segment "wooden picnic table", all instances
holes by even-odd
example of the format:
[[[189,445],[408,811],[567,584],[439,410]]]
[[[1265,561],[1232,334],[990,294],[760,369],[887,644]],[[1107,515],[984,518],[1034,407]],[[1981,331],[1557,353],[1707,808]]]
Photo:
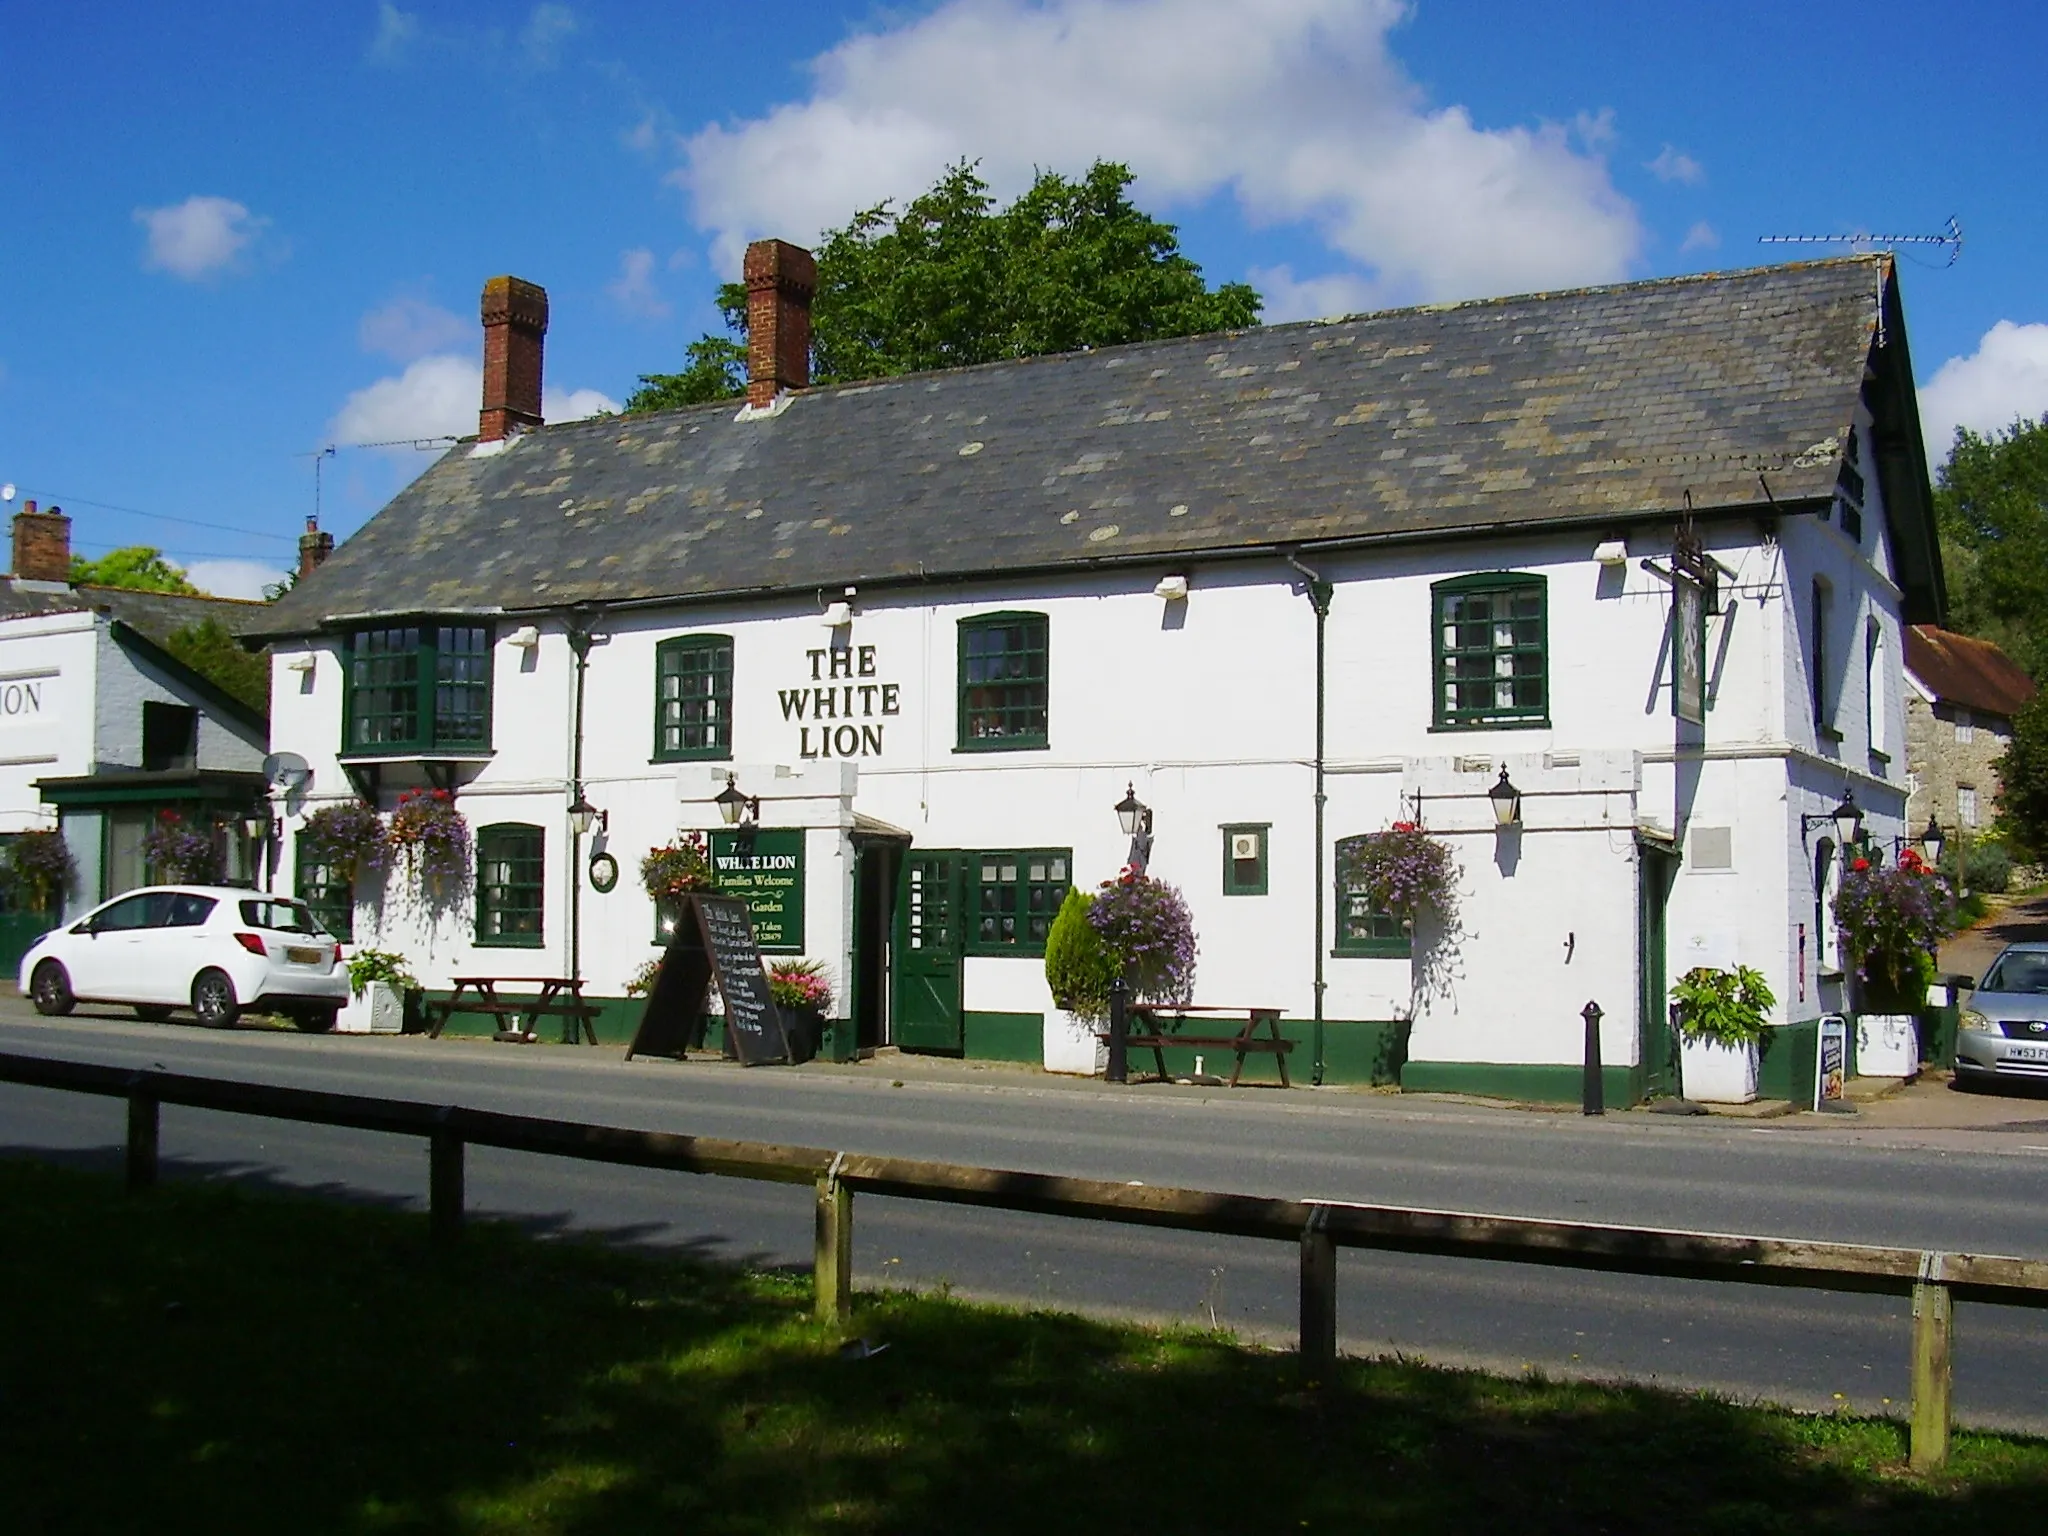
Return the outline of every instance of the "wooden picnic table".
[[[499,1025],[493,1039],[530,1044],[535,1038],[535,1027],[544,1016],[562,1019],[562,1044],[573,1044],[586,1037],[590,1045],[599,1044],[593,1021],[603,1009],[584,1000],[580,978],[460,976],[454,978],[454,991],[448,999],[426,1003],[430,1038],[439,1038],[452,1014],[465,1013],[495,1017]],[[532,992],[499,993],[502,987],[539,989]]]
[[[1260,1007],[1139,1003],[1130,1005],[1126,1048],[1150,1048],[1154,1053],[1160,1081],[1171,1081],[1163,1056],[1164,1046],[1175,1045],[1234,1051],[1235,1063],[1228,1086],[1238,1086],[1248,1054],[1274,1054],[1282,1088],[1291,1088],[1287,1057],[1296,1043],[1281,1036],[1277,1021],[1284,1010]],[[1190,1034],[1180,1027],[1183,1023],[1213,1021],[1226,1024],[1243,1023],[1232,1033]]]

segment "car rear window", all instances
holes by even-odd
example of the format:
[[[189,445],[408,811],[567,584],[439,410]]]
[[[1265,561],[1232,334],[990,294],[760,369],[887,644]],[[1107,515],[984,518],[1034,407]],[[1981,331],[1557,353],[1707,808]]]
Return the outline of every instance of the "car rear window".
[[[2010,953],[2000,957],[1983,978],[1980,989],[1986,992],[2010,994],[2048,994],[2048,953]]]
[[[252,926],[287,933],[325,936],[325,931],[305,906],[294,902],[279,900],[244,900],[239,903],[242,920]]]

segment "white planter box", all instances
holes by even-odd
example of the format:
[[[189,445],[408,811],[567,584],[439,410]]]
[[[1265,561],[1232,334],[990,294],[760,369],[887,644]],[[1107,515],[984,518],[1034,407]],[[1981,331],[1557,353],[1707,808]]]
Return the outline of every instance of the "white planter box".
[[[1913,1015],[1867,1015],[1857,1015],[1856,1071],[1858,1076],[1909,1079],[1918,1075],[1918,1033]]]
[[[1756,1045],[1730,1046],[1708,1041],[1683,1040],[1681,1046],[1681,1067],[1684,1096],[1690,1100],[1708,1103],[1747,1104],[1758,1097],[1759,1053]]]
[[[1043,1066],[1049,1072],[1088,1076],[1100,1075],[1107,1065],[1107,1043],[1098,1038],[1094,1024],[1065,1011],[1054,1011],[1044,1014],[1043,1047]]]
[[[395,1034],[401,1033],[403,1024],[403,998],[400,992],[387,983],[372,980],[360,997],[353,997],[341,1009],[336,1022],[336,1032]]]

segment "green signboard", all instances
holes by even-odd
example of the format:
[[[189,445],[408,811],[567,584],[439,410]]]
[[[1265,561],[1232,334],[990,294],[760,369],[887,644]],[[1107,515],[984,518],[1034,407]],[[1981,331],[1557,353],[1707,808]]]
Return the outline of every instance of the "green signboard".
[[[719,894],[743,898],[750,908],[759,950],[765,953],[801,953],[804,948],[804,832],[799,829],[762,829],[752,832],[715,830],[711,837],[711,857]]]

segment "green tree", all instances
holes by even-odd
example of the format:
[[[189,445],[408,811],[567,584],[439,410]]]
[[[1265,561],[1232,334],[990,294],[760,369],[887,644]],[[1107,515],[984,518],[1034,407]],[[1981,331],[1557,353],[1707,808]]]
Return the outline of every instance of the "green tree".
[[[70,580],[73,585],[95,585],[189,595],[204,595],[187,580],[183,571],[166,560],[159,549],[148,546],[129,546],[114,550],[94,561],[75,555],[71,559]]]
[[[248,651],[217,619],[209,617],[179,629],[168,638],[165,648],[170,654],[237,699],[267,716],[269,704],[269,663],[267,655]]]
[[[2007,431],[1983,436],[1959,427],[1949,459],[1938,471],[1935,500],[1950,601],[1950,627],[1995,641],[2037,679],[2048,675],[2048,415],[2035,423],[2020,418]]]
[[[899,212],[886,202],[857,213],[846,227],[826,233],[817,249],[818,283],[812,306],[813,381],[843,382],[1255,325],[1262,301],[1247,283],[1206,287],[1199,266],[1180,253],[1176,228],[1137,209],[1127,195],[1133,176],[1125,165],[1099,161],[1077,181],[1046,171],[1010,206],[999,210],[972,165],[962,162]],[[685,373],[643,376],[626,409],[645,411],[736,396],[745,385],[746,293],[738,283],[721,286],[716,299],[735,340],[706,335],[691,347]]]

